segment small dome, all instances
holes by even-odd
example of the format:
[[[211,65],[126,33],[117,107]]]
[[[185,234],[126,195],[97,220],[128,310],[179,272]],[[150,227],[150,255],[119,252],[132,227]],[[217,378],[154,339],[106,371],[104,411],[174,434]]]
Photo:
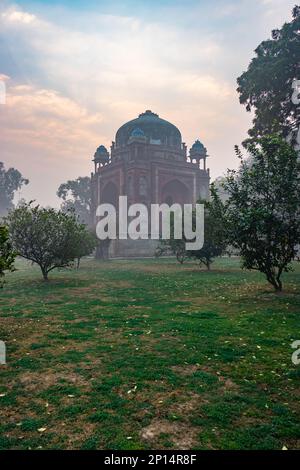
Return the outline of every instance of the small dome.
[[[104,145],[100,145],[97,149],[95,154],[94,156],[94,160],[95,162],[106,163],[109,161],[109,154],[105,146]]]
[[[100,145],[97,150],[96,153],[103,154],[107,154],[108,152],[105,146],[104,145]]]
[[[197,139],[191,148],[190,153],[191,156],[206,156],[207,152],[207,150],[203,144],[201,143],[199,139]]]
[[[201,143],[199,139],[197,139],[193,145],[192,148],[196,150],[200,149],[203,150],[205,148],[203,144]]]

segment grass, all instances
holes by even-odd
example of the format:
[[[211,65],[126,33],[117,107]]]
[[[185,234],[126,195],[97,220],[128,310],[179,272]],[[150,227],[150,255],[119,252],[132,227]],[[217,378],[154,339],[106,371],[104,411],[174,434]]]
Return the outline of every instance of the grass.
[[[39,269],[19,260],[18,271],[7,276],[7,282],[0,294],[0,339],[7,343],[7,365],[0,367],[0,449],[236,449],[300,449],[300,367],[292,364],[292,342],[300,338],[300,265],[295,263],[295,271],[285,275],[285,293],[275,294],[259,273],[240,271],[238,259],[218,260],[210,274],[189,263],[181,266],[171,259],[98,262],[86,259],[79,271],[65,270],[53,273],[48,284],[41,280]]]

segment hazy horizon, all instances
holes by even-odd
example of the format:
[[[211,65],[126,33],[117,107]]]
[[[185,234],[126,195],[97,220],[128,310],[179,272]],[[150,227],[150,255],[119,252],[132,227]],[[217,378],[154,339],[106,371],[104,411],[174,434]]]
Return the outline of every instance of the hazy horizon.
[[[243,141],[251,124],[251,116],[239,103],[236,80],[247,68],[256,48],[261,41],[270,37],[271,30],[290,20],[295,1],[277,0],[207,1],[126,1],[122,2],[82,1],[12,1],[1,0],[0,5],[0,78],[5,81],[7,89],[7,103],[0,106],[0,132],[1,150],[0,159],[7,168],[12,166],[20,170],[30,183],[17,197],[35,199],[43,205],[59,206],[56,192],[59,185],[69,179],[89,175],[93,169],[92,158],[97,147],[103,143],[108,149],[119,127],[148,109],[177,126],[189,148],[199,138],[207,148],[210,156],[208,163],[213,180],[238,164],[233,147]]]

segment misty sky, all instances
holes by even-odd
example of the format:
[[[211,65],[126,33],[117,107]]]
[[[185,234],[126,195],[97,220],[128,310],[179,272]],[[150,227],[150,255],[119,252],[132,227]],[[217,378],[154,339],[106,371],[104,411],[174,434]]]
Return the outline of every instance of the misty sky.
[[[45,205],[59,205],[55,193],[60,183],[78,176],[89,175],[93,168],[91,160],[96,149],[101,143],[109,147],[118,128],[125,122],[150,109],[177,126],[189,148],[198,137],[205,144],[210,156],[208,164],[213,178],[219,176],[229,167],[236,167],[237,163],[233,147],[244,139],[250,126],[251,117],[239,103],[236,91],[236,78],[246,69],[256,47],[261,41],[270,37],[271,30],[291,20],[291,10],[297,0],[211,0],[83,1],[12,1],[0,0],[0,79],[5,81],[7,89],[7,103],[0,106],[0,161],[4,161],[6,167],[15,166],[30,180],[30,185],[17,196],[34,199]]]

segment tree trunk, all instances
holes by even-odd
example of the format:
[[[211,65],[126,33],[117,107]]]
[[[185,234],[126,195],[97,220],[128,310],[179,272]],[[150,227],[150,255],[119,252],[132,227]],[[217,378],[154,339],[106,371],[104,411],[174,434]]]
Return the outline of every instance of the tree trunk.
[[[184,262],[184,256],[181,255],[177,253],[176,255],[177,261],[181,264],[185,263]]]
[[[283,291],[282,290],[282,282],[280,278],[281,278],[282,270],[282,268],[279,268],[279,270],[277,274],[276,281],[277,279],[278,291],[279,292]]]
[[[282,292],[282,283],[278,278],[275,289],[277,293],[278,292]]]
[[[48,280],[48,273],[45,269],[41,268],[41,269],[43,276],[44,281],[47,282]]]
[[[272,285],[277,293],[282,292],[282,283],[279,276],[277,276],[277,278],[272,277],[274,276],[267,275],[267,279],[270,284]]]

